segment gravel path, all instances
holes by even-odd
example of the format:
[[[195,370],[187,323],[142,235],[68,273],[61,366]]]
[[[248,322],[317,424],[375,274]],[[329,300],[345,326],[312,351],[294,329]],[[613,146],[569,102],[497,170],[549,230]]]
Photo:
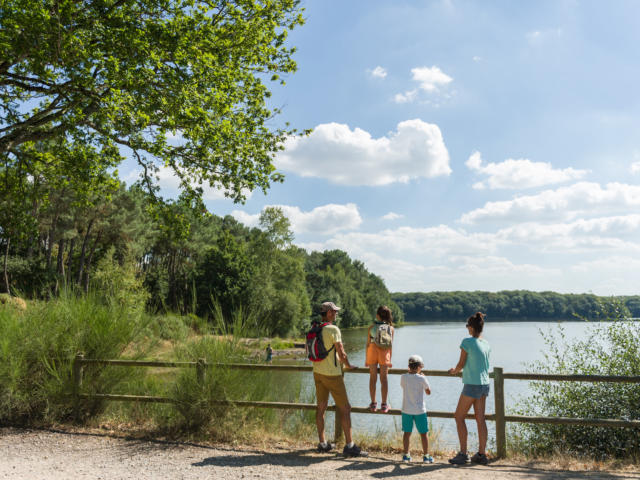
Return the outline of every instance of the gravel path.
[[[275,448],[265,451],[251,447],[209,446],[196,444],[126,439],[88,433],[72,433],[43,430],[6,429],[0,429],[0,478],[21,480],[116,479],[146,480],[151,479],[276,479],[281,480],[311,478],[333,479],[408,478],[453,479],[598,479],[631,478],[640,480],[640,471],[620,473],[547,470],[512,464],[507,460],[494,463],[488,466],[450,466],[444,458],[437,458],[433,465],[403,464],[391,457],[375,455],[367,459],[346,459],[334,454],[318,454],[309,450],[294,451]]]

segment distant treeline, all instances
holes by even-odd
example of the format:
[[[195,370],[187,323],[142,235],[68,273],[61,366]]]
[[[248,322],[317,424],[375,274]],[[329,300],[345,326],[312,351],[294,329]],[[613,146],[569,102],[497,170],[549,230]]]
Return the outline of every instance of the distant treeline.
[[[340,325],[347,328],[371,323],[380,304],[388,304],[399,322],[404,317],[380,277],[368,271],[363,263],[352,259],[343,251],[308,252],[294,245],[289,221],[278,208],[268,208],[260,216],[260,227],[249,228],[230,216],[220,217],[198,208],[186,197],[164,202],[137,186],[127,188],[115,178],[103,190],[92,192],[68,182],[59,182],[43,176],[23,180],[21,202],[29,207],[21,217],[15,212],[11,225],[0,216],[0,250],[3,254],[0,281],[0,291],[10,291],[29,298],[50,298],[57,295],[63,285],[74,286],[80,292],[112,284],[122,297],[136,295],[151,312],[174,312],[209,317],[213,308],[220,308],[225,319],[232,320],[235,311],[254,318],[261,332],[267,335],[291,335],[305,331],[323,301],[332,301],[342,307]],[[131,269],[142,286],[138,290],[131,281],[127,286],[120,270],[113,265]],[[0,178],[7,172],[0,166]]]
[[[393,293],[392,298],[403,311],[407,320],[414,321],[428,321],[439,320],[463,321],[478,310],[487,314],[488,318],[509,321],[542,320],[565,320],[579,317],[591,320],[601,318],[603,305],[611,302],[612,298],[618,300],[625,310],[625,316],[640,317],[640,296],[601,297],[591,294],[563,294],[552,292],[535,292],[522,290],[490,292],[479,291]]]

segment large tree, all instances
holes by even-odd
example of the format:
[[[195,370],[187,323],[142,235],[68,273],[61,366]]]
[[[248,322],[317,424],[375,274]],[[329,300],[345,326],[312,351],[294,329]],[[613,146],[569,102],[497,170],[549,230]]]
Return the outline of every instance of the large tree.
[[[136,159],[144,172],[144,180],[152,190],[155,170],[160,166],[170,167],[180,178],[183,190],[197,199],[203,183],[221,187],[236,201],[243,201],[248,190],[269,188],[270,182],[282,180],[271,163],[285,136],[294,132],[287,127],[277,128],[270,121],[279,110],[266,105],[270,93],[265,82],[283,82],[279,76],[296,70],[291,56],[294,50],[285,43],[288,31],[303,23],[299,0],[1,0],[0,5],[0,156],[14,156],[23,143],[65,138],[102,148],[117,144]]]

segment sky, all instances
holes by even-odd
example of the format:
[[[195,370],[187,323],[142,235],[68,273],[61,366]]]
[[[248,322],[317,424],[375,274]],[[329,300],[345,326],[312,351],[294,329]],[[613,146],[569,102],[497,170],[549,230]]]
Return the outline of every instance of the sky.
[[[287,176],[283,184],[274,184],[265,195],[255,191],[243,206],[208,190],[205,200],[210,211],[218,215],[230,214],[248,226],[257,226],[259,214],[265,206],[280,206],[291,222],[296,244],[309,250],[342,249],[383,279],[391,292],[473,290],[494,291],[520,289],[606,295],[639,294],[640,276],[640,47],[640,2],[619,0],[613,2],[561,0],[531,2],[439,0],[428,1],[324,0],[304,2],[306,24],[290,33],[289,42],[296,47],[297,72],[286,77],[286,86],[273,88],[272,105],[283,109],[273,125],[314,129],[308,137],[290,138],[274,165]],[[173,179],[163,177],[164,186],[169,190]]]

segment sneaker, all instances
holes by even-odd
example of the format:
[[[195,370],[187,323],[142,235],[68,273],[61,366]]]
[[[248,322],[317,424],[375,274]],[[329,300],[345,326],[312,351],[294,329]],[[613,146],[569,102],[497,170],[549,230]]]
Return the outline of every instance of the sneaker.
[[[488,463],[488,459],[486,455],[487,454],[482,454],[478,452],[472,456],[470,460],[471,462],[483,465],[487,465]]]
[[[371,402],[368,408],[372,412],[376,412],[377,410],[377,402]]]
[[[345,446],[343,450],[343,455],[346,457],[366,457],[368,456],[368,452],[362,451],[360,447],[355,444],[351,447]]]
[[[428,454],[427,454],[423,456],[423,463],[430,463],[428,464],[434,463],[434,460],[432,456]]]
[[[411,458],[410,455],[403,455],[402,461],[407,463],[410,462],[411,462]]]
[[[390,409],[389,405],[386,403],[382,403],[381,406],[380,411],[383,413],[388,413]]]
[[[328,442],[325,444],[319,443],[317,447],[317,451],[320,452],[325,453],[329,452],[335,448],[335,444],[333,444],[329,442]]]
[[[462,465],[469,463],[470,463],[470,459],[467,453],[459,452],[458,453],[455,457],[449,459],[449,463],[453,464]]]

